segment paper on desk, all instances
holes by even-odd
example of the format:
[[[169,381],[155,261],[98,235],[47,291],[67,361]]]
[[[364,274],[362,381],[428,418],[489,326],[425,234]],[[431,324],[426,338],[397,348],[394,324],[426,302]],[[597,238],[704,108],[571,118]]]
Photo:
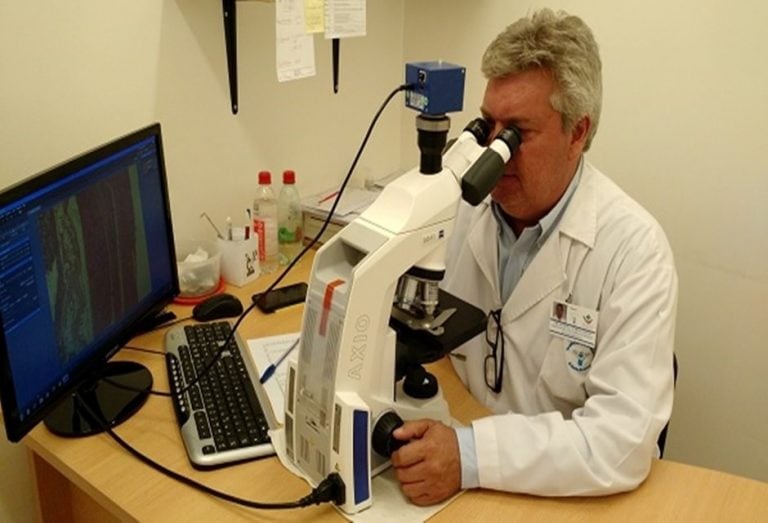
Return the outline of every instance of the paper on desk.
[[[281,357],[291,346],[298,337],[300,333],[295,333],[251,339],[247,342],[250,354],[260,378],[270,365],[278,361]],[[266,392],[276,419],[280,424],[284,424],[284,392],[286,384],[288,361],[299,352],[295,349],[293,354],[284,360],[277,368],[273,376],[262,385]]]
[[[402,169],[398,169],[394,171],[370,182],[366,182],[366,187],[373,190],[378,191],[382,190],[392,181],[398,178],[403,175],[406,171]]]
[[[334,214],[338,216],[342,217],[354,212],[363,210],[371,204],[379,194],[378,192],[352,187],[346,187],[342,195],[341,200],[335,210]],[[302,206],[308,210],[325,214],[329,213],[338,193],[337,189],[332,189],[307,197],[302,200]]]

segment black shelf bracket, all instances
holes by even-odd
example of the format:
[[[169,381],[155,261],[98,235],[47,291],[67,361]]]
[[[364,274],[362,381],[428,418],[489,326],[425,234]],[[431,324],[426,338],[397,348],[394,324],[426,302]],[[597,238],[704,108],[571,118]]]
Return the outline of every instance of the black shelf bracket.
[[[332,38],[332,61],[333,83],[333,91],[335,94],[338,93],[339,80],[339,70],[340,48],[340,38]]]
[[[238,91],[237,68],[237,49],[236,26],[236,0],[222,0],[223,16],[225,38],[229,87],[232,115],[238,114]]]

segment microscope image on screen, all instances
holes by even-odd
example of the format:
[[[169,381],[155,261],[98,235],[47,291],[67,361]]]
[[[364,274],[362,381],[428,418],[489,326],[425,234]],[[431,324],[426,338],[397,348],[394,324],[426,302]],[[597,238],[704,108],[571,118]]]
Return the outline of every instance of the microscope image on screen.
[[[62,362],[77,356],[79,350],[93,340],[95,334],[121,317],[150,290],[149,265],[139,197],[136,188],[136,170],[131,168],[94,185],[41,212],[37,219],[41,239],[49,304],[55,324]]]

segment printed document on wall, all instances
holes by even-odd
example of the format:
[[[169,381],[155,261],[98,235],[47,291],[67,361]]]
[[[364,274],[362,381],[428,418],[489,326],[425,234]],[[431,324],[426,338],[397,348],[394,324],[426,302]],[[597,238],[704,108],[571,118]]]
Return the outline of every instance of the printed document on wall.
[[[304,0],[276,0],[275,18],[276,30],[276,60],[278,81],[283,82],[312,76],[316,75],[315,64],[313,35],[306,32],[304,13]]]
[[[326,0],[325,27],[325,35],[326,39],[350,37],[362,36],[366,36],[366,0]]]

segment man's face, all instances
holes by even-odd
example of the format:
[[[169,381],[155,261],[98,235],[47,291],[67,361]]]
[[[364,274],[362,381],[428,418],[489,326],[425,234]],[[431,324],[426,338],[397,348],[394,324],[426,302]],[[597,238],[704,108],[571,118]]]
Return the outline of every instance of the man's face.
[[[565,191],[573,176],[583,149],[590,123],[586,115],[569,130],[563,129],[561,115],[552,108],[549,98],[557,85],[551,73],[543,69],[532,69],[519,74],[488,80],[481,111],[493,128],[493,136],[512,123],[521,131],[522,142],[517,152],[507,164],[502,178],[492,191],[492,197],[513,220],[512,225],[517,234],[525,227],[535,224],[553,208]]]

